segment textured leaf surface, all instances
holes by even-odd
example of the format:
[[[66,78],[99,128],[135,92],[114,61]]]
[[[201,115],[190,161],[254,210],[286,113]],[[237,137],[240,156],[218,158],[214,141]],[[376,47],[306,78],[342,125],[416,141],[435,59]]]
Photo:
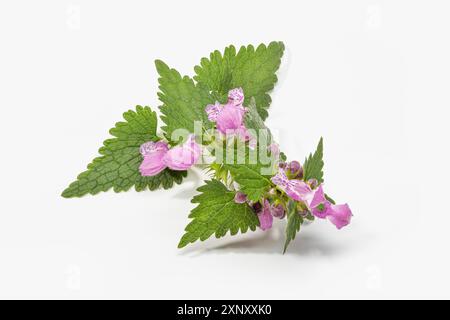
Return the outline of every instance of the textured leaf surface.
[[[134,186],[137,191],[142,191],[146,189],[154,190],[161,186],[166,189],[172,187],[174,183],[181,183],[182,179],[187,175],[187,172],[181,172],[166,170],[154,177],[142,177],[138,169],[142,159],[139,149],[143,143],[156,139],[157,121],[156,113],[148,107],[137,106],[136,111],[131,110],[123,114],[126,122],[119,122],[110,132],[114,138],[105,141],[103,146],[99,151],[101,156],[95,159],[88,166],[88,170],[80,174],[75,182],[74,182],[63,192],[62,196],[67,198],[76,197],[80,197],[87,194],[95,194],[106,191],[113,188],[115,192],[127,191]]]
[[[240,191],[246,194],[248,199],[253,201],[257,201],[261,199],[271,186],[270,176],[264,175],[261,172],[261,165],[244,164],[240,164],[232,165],[228,164],[223,167],[229,170],[234,180],[238,183],[240,187]]]
[[[235,235],[239,232],[244,233],[250,230],[255,231],[259,223],[258,218],[247,204],[238,204],[234,202],[235,192],[227,189],[225,185],[216,180],[206,181],[206,184],[197,190],[202,193],[192,198],[192,203],[197,203],[198,205],[191,213],[189,217],[194,220],[185,228],[186,232],[180,241],[178,247],[182,248],[189,244],[198,240],[203,241],[215,234],[216,238],[220,238],[226,235],[229,230],[231,235]]]
[[[285,253],[291,241],[295,239],[296,235],[299,231],[302,223],[303,223],[303,219],[302,218],[299,214],[296,207],[296,203],[295,202],[291,200],[288,204],[287,220],[286,235],[285,245],[284,248],[283,253]]]
[[[269,162],[274,160],[269,157],[263,159],[259,149],[252,150],[247,146],[235,143],[235,144],[223,146],[228,150],[223,152],[225,156],[223,160],[223,169],[230,173],[234,181],[238,183],[240,191],[246,194],[249,200],[255,201],[260,200],[263,195],[268,191],[272,184],[270,179],[273,174],[273,168],[274,162]],[[229,151],[234,148],[234,158],[230,158],[233,152],[233,151]]]
[[[304,165],[305,179],[306,181],[310,179],[316,179],[320,183],[324,182],[323,175],[324,177],[323,170],[324,165],[323,156],[323,138],[321,138],[319,144],[315,153],[310,155],[306,160]]]
[[[269,130],[265,124],[264,121],[259,114],[258,111],[255,98],[252,97],[247,107],[247,111],[244,119],[246,128],[248,129],[252,129],[257,131],[262,129],[265,130],[269,131]]]
[[[246,98],[245,105],[250,102],[251,97],[255,97],[258,108],[258,112],[264,121],[268,116],[267,109],[270,105],[271,99],[268,93],[273,89],[278,79],[275,73],[279,68],[284,51],[284,44],[281,42],[272,42],[268,46],[261,44],[255,49],[252,45],[242,46],[237,53],[234,46],[230,46],[225,49],[223,54],[217,50],[211,53],[209,58],[203,58],[199,66],[195,67],[196,76],[194,78],[197,82],[206,85],[222,103],[225,102],[227,93],[231,89],[238,87],[243,87]]]
[[[256,102],[254,98],[251,98],[249,105],[248,105],[246,114],[244,119],[246,128],[252,132],[252,137],[257,138],[258,144],[258,149],[265,145],[267,148],[272,142],[272,135],[270,131],[259,114],[257,110]]]
[[[196,85],[192,79],[186,76],[182,77],[179,72],[174,69],[170,69],[164,62],[158,60],[154,63],[160,76],[159,81],[159,87],[160,91],[158,94],[160,100],[163,104],[160,108],[162,114],[161,119],[166,124],[162,128],[165,132],[168,139],[170,139],[174,130],[181,129],[185,129],[192,133],[194,130],[194,121],[202,121],[203,126],[206,130],[211,127],[212,123],[208,121],[207,115],[205,111],[206,106],[215,102],[214,97],[210,94],[208,89],[200,84]]]

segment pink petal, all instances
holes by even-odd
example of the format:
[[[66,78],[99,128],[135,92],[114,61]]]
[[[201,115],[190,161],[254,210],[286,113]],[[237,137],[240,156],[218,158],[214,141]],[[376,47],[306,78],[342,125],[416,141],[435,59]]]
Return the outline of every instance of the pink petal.
[[[242,88],[236,88],[231,90],[230,89],[228,96],[228,103],[233,105],[236,106],[240,106],[243,104],[244,100],[244,93]]]
[[[183,171],[188,169],[192,167],[196,163],[199,158],[201,154],[201,149],[199,145],[195,141],[195,140],[192,134],[186,143],[181,146],[174,147],[167,152],[163,160],[166,165],[172,170]]]
[[[162,157],[152,156],[146,156],[140,166],[139,169],[142,176],[154,176],[158,174],[166,168],[166,165],[162,162]]]
[[[271,228],[273,223],[273,217],[271,213],[270,206],[270,204],[268,200],[265,200],[264,203],[264,207],[261,213],[258,214],[258,218],[260,223],[260,228],[264,231],[265,231]]]
[[[285,190],[289,182],[289,180],[286,175],[284,171],[284,170],[281,169],[276,175],[271,178],[271,180],[274,184],[278,186],[283,190]]]
[[[319,204],[317,207],[311,208],[311,211],[314,216],[321,219],[324,219],[330,215],[330,211],[331,203],[330,204],[327,200],[326,202]]]
[[[167,143],[161,141],[157,142],[148,142],[142,145],[140,149],[141,154],[145,157],[139,168],[140,172],[142,176],[153,176],[158,174],[166,168],[166,166],[163,159],[168,151]]]
[[[217,102],[213,105],[208,105],[205,109],[206,112],[208,116],[208,120],[212,122],[216,122],[219,114],[222,111],[223,107],[219,102]]]
[[[228,104],[223,107],[222,111],[218,114],[216,121],[217,125],[217,129],[223,134],[226,134],[237,130],[242,127],[244,113],[241,108],[235,106],[231,104]]]
[[[309,204],[310,207],[313,208],[327,201],[325,197],[324,191],[322,185],[320,185],[316,191],[315,190],[314,195]]]
[[[168,145],[166,142],[160,141],[156,142],[150,141],[151,142],[144,143],[140,148],[140,153],[144,156],[159,152],[166,152],[168,149]]]
[[[328,219],[338,228],[336,229],[341,229],[346,226],[350,224],[352,216],[352,212],[348,204],[343,204],[345,205],[331,205],[330,210],[330,214],[328,215]]]
[[[319,218],[323,219],[327,217],[330,213],[330,208],[331,204],[325,197],[324,191],[322,185],[320,185],[317,190],[316,189],[313,193],[313,197],[310,199],[309,204],[310,207],[313,215]]]
[[[311,193],[311,189],[310,188],[305,182],[298,180],[290,180],[289,184],[286,190],[287,195],[293,199],[299,201],[307,201],[307,200]]]
[[[274,177],[272,177],[271,181],[284,191],[288,196],[294,200],[299,201],[307,201],[311,197],[312,191],[310,187],[304,182],[299,180],[289,180],[285,174],[284,170],[280,170]]]

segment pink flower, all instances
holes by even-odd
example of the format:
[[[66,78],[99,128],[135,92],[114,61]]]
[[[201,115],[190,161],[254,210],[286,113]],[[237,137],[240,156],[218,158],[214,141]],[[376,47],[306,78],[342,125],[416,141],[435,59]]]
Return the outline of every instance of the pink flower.
[[[139,169],[142,176],[155,176],[168,167],[173,170],[183,171],[188,169],[196,163],[201,154],[201,147],[195,142],[193,134],[188,138],[187,142],[180,146],[169,149],[167,143],[162,141],[154,142],[147,142],[141,146],[140,151],[144,159]]]
[[[280,168],[279,172],[270,180],[287,194],[292,200],[304,202],[315,217],[322,219],[328,218],[339,230],[351,223],[352,212],[348,204],[340,205],[333,205],[326,197],[323,189],[323,185],[319,185],[316,190],[312,190],[308,184],[299,180],[289,180],[283,168]]]
[[[352,216],[352,212],[347,203],[343,205],[331,205],[330,212],[328,218],[339,230],[346,226],[350,224]]]
[[[266,199],[264,202],[263,210],[258,214],[258,218],[260,223],[260,228],[264,231],[265,231],[271,228],[273,223],[273,217],[271,213],[271,207],[269,201]]]
[[[140,152],[144,158],[144,159],[139,169],[142,176],[153,176],[158,174],[166,168],[166,166],[163,161],[163,159],[169,149],[167,143],[160,141],[156,142],[148,142],[142,145],[140,149]]]
[[[310,187],[305,182],[298,180],[289,180],[284,170],[280,170],[275,176],[270,179],[275,184],[289,196],[292,200],[307,202],[312,196],[312,191]]]
[[[252,138],[244,124],[244,117],[247,110],[243,107],[244,95],[242,89],[238,88],[239,89],[234,89],[229,92],[227,104],[221,105],[217,102],[213,105],[208,105],[205,109],[209,120],[216,123],[217,130],[224,135],[230,134],[234,134],[244,141],[248,141]]]
[[[242,107],[236,106],[232,104],[226,104],[223,108],[218,114],[216,120],[217,128],[221,133],[226,134],[230,131],[237,131],[243,127],[243,123],[245,111]]]
[[[178,146],[173,148],[168,151],[162,161],[166,164],[166,166],[173,170],[182,171],[186,170],[193,166],[197,161],[201,154],[201,150],[200,146],[196,143],[193,135],[191,135],[186,142],[182,146]]]
[[[323,189],[323,187],[321,184],[314,193],[314,197],[309,204],[309,206],[314,216],[323,219],[327,218],[339,229],[341,229],[351,223],[352,212],[348,205],[349,204],[339,205],[334,205],[326,199]]]

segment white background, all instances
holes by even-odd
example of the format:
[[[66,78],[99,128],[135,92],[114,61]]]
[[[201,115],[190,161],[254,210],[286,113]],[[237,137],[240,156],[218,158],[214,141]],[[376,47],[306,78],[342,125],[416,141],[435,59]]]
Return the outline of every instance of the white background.
[[[246,298],[250,299],[363,298],[450,298],[449,252],[448,163],[450,56],[448,1],[232,1],[15,1],[0,3],[0,104],[1,108],[0,209],[0,298]],[[197,171],[192,172],[184,184],[169,191],[113,193],[68,200],[60,197],[61,192],[92,159],[114,123],[120,120],[123,112],[139,104],[157,107],[157,76],[153,61],[159,57],[184,74],[191,75],[200,58],[229,44],[257,44],[282,39],[287,46],[267,125],[281,131],[280,146],[293,158],[301,159],[315,147],[321,135],[326,139],[326,189],[340,202],[349,202],[355,215],[352,225],[340,232],[324,220],[305,227],[284,257],[282,253],[284,222],[278,223],[272,230],[202,243],[181,251],[176,248],[193,205],[189,201],[204,177]]]

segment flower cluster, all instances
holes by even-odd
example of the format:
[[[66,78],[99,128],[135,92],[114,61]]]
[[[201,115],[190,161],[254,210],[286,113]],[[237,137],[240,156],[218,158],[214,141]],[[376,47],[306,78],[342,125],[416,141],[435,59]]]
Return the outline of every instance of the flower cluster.
[[[267,230],[271,228],[273,223],[273,218],[284,219],[286,215],[287,204],[289,200],[295,201],[300,215],[307,218],[312,216],[322,219],[328,218],[339,230],[346,226],[351,222],[352,213],[348,204],[338,205],[333,204],[325,195],[322,184],[318,184],[317,180],[311,178],[308,182],[303,181],[303,169],[299,162],[293,161],[288,164],[284,163],[279,164],[279,172],[271,178],[274,188],[270,190],[262,200],[257,202],[248,201],[246,195],[241,192],[237,192],[235,198],[235,203],[249,203],[258,216],[261,230]]]
[[[217,123],[216,124],[217,131],[221,134],[228,136],[235,135],[244,141],[248,141],[252,138],[244,124],[244,118],[245,114],[248,110],[243,106],[244,98],[244,94],[242,88],[237,88],[230,91],[228,95],[228,101],[224,106],[217,102],[213,105],[208,105],[205,110],[208,116],[209,121]]]
[[[113,137],[105,141],[99,151],[100,155],[61,193],[64,198],[82,197],[88,193],[93,195],[112,189],[116,192],[128,191],[133,187],[137,191],[167,189],[183,182],[188,170],[195,165],[207,170],[210,176],[198,190],[191,202],[197,204],[189,216],[190,220],[177,247],[182,248],[197,241],[204,241],[213,235],[217,238],[255,230],[259,227],[263,230],[271,229],[275,219],[287,219],[284,252],[299,230],[302,223],[318,219],[327,219],[339,229],[349,224],[352,218],[352,212],[347,204],[338,205],[324,192],[323,179],[323,139],[302,165],[296,161],[287,162],[275,139],[276,134],[268,129],[265,122],[271,101],[270,94],[277,81],[277,74],[285,48],[284,43],[275,41],[268,44],[242,46],[237,50],[233,45],[221,53],[215,50],[210,59],[204,57],[195,68],[195,78],[184,76],[160,60],[155,61],[159,79],[160,116],[149,107],[137,106],[123,114],[124,121],[118,122],[110,132]],[[218,97],[219,102],[214,102],[213,97]],[[184,138],[184,142],[179,142],[180,137]],[[233,60],[233,68],[228,67]]]
[[[284,162],[279,163],[277,173],[271,177],[272,187],[262,199],[256,202],[248,201],[247,196],[238,190],[235,197],[235,203],[248,203],[257,215],[261,230],[271,229],[274,218],[282,219],[286,218],[287,205],[289,201],[295,201],[298,213],[305,218],[329,219],[339,230],[351,222],[352,212],[347,204],[339,205],[334,204],[324,193],[323,186],[315,179],[304,180],[304,167],[297,161],[292,161],[288,163]],[[200,157],[202,149],[200,145],[195,142],[194,135],[190,135],[184,144],[170,149],[167,143],[162,141],[154,142],[148,142],[141,146],[141,153],[144,159],[140,167],[140,171],[143,176],[153,176],[168,168],[175,170],[186,170],[192,167]],[[243,106],[244,98],[244,92],[240,87],[229,91],[227,104],[223,105],[218,102],[205,108],[209,121],[214,122],[218,133],[226,137],[233,136],[249,143],[250,147],[258,143],[250,134],[245,125],[244,118],[248,109]],[[273,143],[268,147],[272,155],[279,156],[279,149],[277,143]]]
[[[317,180],[313,179],[306,182],[302,180],[303,178],[303,170],[299,162],[293,161],[285,167],[282,164],[279,171],[271,180],[281,192],[285,194],[291,199],[298,202],[298,206],[304,210],[303,212],[310,213],[314,216],[321,219],[328,218],[339,230],[349,224],[352,216],[352,212],[347,204],[341,205],[334,205],[325,195],[322,184],[318,185]]]
[[[194,135],[190,135],[184,144],[170,149],[167,143],[163,141],[152,142],[154,141],[147,142],[141,146],[140,151],[143,157],[143,161],[140,167],[140,172],[142,176],[155,176],[167,168],[178,171],[184,171],[189,169],[196,164],[201,155],[202,149],[200,145],[196,143]],[[205,110],[208,116],[209,121],[216,123],[217,131],[222,135],[228,137],[235,136],[245,141],[250,141],[250,144],[254,144],[255,140],[251,138],[251,136],[244,124],[244,118],[245,114],[248,110],[243,106],[244,98],[244,94],[241,88],[230,90],[228,97],[228,101],[224,106],[217,102],[213,105],[208,105]]]

